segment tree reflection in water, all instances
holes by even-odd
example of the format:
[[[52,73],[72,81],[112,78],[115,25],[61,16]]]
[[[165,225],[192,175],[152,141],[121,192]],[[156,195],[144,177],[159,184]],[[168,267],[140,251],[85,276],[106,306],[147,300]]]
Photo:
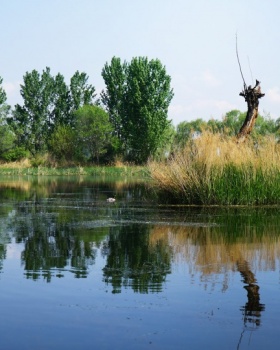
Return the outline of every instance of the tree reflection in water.
[[[122,288],[131,288],[136,292],[144,293],[153,292],[160,292],[162,289],[162,285],[165,281],[166,275],[171,273],[171,265],[172,249],[161,240],[158,241],[156,245],[149,245],[149,235],[150,227],[143,224],[131,224],[133,225],[123,226],[117,231],[113,228],[109,235],[107,243],[108,253],[106,265],[103,270],[104,274],[104,280],[107,284],[111,284],[113,288],[113,293],[120,293]]]
[[[251,324],[258,326],[261,324],[261,312],[265,310],[265,305],[260,303],[260,298],[259,287],[256,283],[257,281],[254,274],[251,270],[249,265],[247,261],[238,261],[237,266],[238,270],[243,278],[243,282],[246,284],[244,287],[247,291],[247,296],[248,300],[244,306],[241,309],[243,316],[244,322],[244,326]]]
[[[77,278],[87,277],[88,266],[94,264],[96,251],[90,241],[81,240],[79,236],[76,234],[71,226],[55,213],[49,213],[42,211],[42,208],[35,204],[26,206],[19,205],[17,214],[10,223],[12,229],[17,243],[24,243],[24,249],[21,256],[22,262],[24,266],[26,277],[36,280],[42,276],[50,283],[52,277],[63,277],[65,268],[72,273]]]

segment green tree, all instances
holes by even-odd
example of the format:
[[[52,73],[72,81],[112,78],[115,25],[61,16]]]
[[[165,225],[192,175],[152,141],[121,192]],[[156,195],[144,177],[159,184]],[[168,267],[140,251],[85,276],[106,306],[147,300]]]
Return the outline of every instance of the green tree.
[[[6,98],[6,93],[3,87],[2,86],[3,80],[1,76],[0,78],[0,106],[6,102],[7,96]]]
[[[278,141],[279,143],[280,139],[280,118],[277,118],[275,122],[275,134]]]
[[[65,82],[64,78],[62,74],[58,73],[55,77],[53,77],[52,105],[49,106],[49,110],[50,114],[49,119],[48,132],[49,136],[58,125],[71,123],[72,119],[70,116],[71,97],[70,95],[69,88]]]
[[[224,133],[228,135],[233,136],[237,135],[245,119],[247,113],[243,113],[238,110],[232,110],[228,112],[227,112],[225,116],[222,121],[222,128]]]
[[[92,103],[94,96],[94,87],[86,83],[89,77],[84,73],[76,72],[71,79],[70,87],[65,83],[63,75],[59,73],[55,76],[51,75],[49,66],[41,74],[35,70],[26,73],[23,78],[24,83],[21,86],[21,95],[23,99],[23,105],[16,104],[12,117],[9,118],[9,123],[17,136],[19,144],[23,145],[34,155],[39,152],[46,151],[49,139],[57,125],[74,125],[74,118],[75,112],[81,105]]]
[[[120,58],[113,57],[110,64],[106,63],[102,71],[102,76],[105,82],[106,86],[106,92],[102,91],[101,94],[101,102],[105,105],[110,117],[110,121],[113,126],[114,130],[114,134],[120,141],[120,146],[125,143],[125,138],[123,132],[123,118],[125,114],[124,110],[124,106],[126,90],[126,78],[127,64],[126,62],[122,63],[121,62]]]
[[[16,139],[15,135],[11,128],[8,124],[7,121],[10,115],[11,108],[6,102],[7,98],[6,93],[2,86],[3,80],[0,76],[0,158],[7,161],[12,160],[16,160],[27,154],[21,149],[17,147],[15,143]]]
[[[62,161],[69,161],[74,160],[77,154],[77,149],[76,140],[77,136],[75,130],[69,125],[61,124],[57,125],[52,134],[48,143],[49,147],[49,150],[54,157],[61,162]]]
[[[106,64],[102,72],[106,87],[106,91],[102,93],[102,100],[109,114],[117,136],[123,146],[123,151],[126,158],[137,163],[143,163],[147,161],[150,156],[154,156],[158,150],[166,140],[164,136],[171,123],[168,119],[168,108],[173,96],[173,91],[170,86],[171,78],[166,73],[165,68],[158,59],[149,61],[146,57],[133,58],[131,62],[122,64],[119,59],[113,58],[110,65]]]
[[[107,147],[110,145],[112,136],[112,126],[109,120],[109,117],[105,110],[98,106],[90,105],[85,105],[79,109],[76,113],[76,126],[75,128],[77,135],[78,144],[81,150],[85,160],[97,161],[98,164],[101,157],[107,151]]]
[[[6,104],[4,102],[0,107],[0,158],[1,158],[5,160],[9,160],[9,158],[8,154],[15,146],[15,136],[11,129],[7,123],[6,121],[11,107]]]
[[[71,112],[75,112],[76,111],[81,107],[85,105],[89,105],[93,104],[93,101],[96,96],[95,92],[95,88],[90,84],[88,84],[88,80],[89,78],[86,73],[82,72],[76,71],[74,75],[72,77],[70,81],[70,85],[71,107]]]
[[[24,83],[21,86],[21,95],[24,102],[23,106],[17,104],[14,111],[13,118],[9,123],[14,126],[15,131],[19,134],[20,142],[25,144],[27,148],[33,155],[43,150],[46,150],[46,141],[49,135],[48,132],[50,125],[54,124],[53,117],[55,83],[53,78],[50,73],[50,69],[47,67],[41,75],[35,70],[26,73],[23,78]]]
[[[277,130],[277,121],[273,120],[269,114],[264,115],[266,116],[261,116],[260,114],[256,120],[255,126],[253,130],[254,131],[259,134],[261,135],[276,134]]]
[[[161,160],[166,160],[170,155],[173,150],[174,139],[176,134],[176,131],[174,126],[172,125],[174,124],[169,124],[171,125],[167,128],[165,130],[162,136],[163,143],[162,141],[161,146],[158,147],[155,155],[154,155],[156,160],[160,161]]]
[[[193,138],[198,136],[203,130],[207,128],[207,123],[203,120],[199,118],[193,121],[188,122],[186,121],[182,122],[177,125],[176,132],[174,139],[174,144],[173,148],[181,148],[185,146],[186,142]]]

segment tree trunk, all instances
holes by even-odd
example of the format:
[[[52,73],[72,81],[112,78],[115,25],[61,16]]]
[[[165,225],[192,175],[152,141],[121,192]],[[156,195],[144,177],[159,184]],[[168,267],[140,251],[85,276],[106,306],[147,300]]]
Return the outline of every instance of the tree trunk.
[[[239,95],[244,97],[246,102],[247,102],[247,114],[244,122],[238,134],[237,135],[237,142],[240,143],[244,142],[249,134],[250,134],[254,126],[256,119],[258,115],[258,111],[259,99],[265,95],[265,94],[261,93],[260,81],[256,80],[256,84],[253,88],[250,86],[248,86],[248,89],[244,83],[244,91],[242,91]]]

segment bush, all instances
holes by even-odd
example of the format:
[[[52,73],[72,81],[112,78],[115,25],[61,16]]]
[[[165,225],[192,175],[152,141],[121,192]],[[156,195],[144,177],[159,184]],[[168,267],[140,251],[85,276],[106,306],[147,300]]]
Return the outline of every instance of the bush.
[[[76,154],[77,147],[75,131],[74,132],[73,128],[67,125],[58,125],[52,134],[48,143],[49,145],[49,150],[51,153],[57,160],[62,161],[66,160],[67,161],[73,160],[75,158]]]
[[[23,147],[16,147],[14,148],[9,150],[3,153],[1,156],[2,159],[8,162],[22,160],[20,159],[26,158],[29,156],[29,152]]]

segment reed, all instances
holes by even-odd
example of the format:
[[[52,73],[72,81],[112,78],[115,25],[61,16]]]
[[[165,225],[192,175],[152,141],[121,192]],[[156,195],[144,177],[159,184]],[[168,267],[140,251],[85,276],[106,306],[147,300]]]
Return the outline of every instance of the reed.
[[[280,204],[280,145],[276,143],[274,139],[268,137],[258,140],[258,145],[252,141],[242,144],[237,144],[235,140],[220,134],[213,134],[209,132],[204,132],[201,136],[189,142],[184,149],[177,152],[165,163],[150,162],[148,167],[160,198],[177,203],[207,205],[253,205]]]

